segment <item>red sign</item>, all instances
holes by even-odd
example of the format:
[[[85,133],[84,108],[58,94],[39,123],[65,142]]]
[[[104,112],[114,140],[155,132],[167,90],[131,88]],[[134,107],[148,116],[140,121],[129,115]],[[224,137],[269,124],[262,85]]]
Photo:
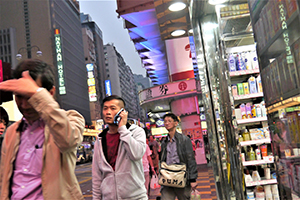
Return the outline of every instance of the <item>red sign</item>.
[[[187,84],[184,82],[180,82],[178,85],[179,90],[183,91],[187,89]]]

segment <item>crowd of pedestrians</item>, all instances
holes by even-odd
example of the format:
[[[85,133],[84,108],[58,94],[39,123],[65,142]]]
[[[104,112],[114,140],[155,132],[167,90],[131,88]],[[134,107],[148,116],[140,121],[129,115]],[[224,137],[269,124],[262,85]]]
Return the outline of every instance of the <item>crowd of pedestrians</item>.
[[[12,79],[0,83],[0,90],[14,93],[17,106],[23,117],[19,121],[15,122],[8,127],[9,121],[8,115],[4,108],[0,107],[0,137],[1,153],[0,176],[0,199],[84,199],[80,187],[74,172],[76,164],[76,148],[82,143],[85,124],[83,116],[75,110],[63,110],[55,100],[55,76],[52,67],[43,61],[35,59],[28,59],[19,63],[14,70]],[[184,163],[187,167],[188,177],[186,187],[182,189],[164,186],[161,187],[161,199],[170,200],[176,197],[180,200],[189,199],[191,190],[196,188],[197,171],[192,142],[189,138],[177,132],[178,118],[173,113],[167,114],[163,117],[165,126],[169,133],[165,139],[157,141],[153,135],[147,135],[144,129],[136,125],[127,123],[128,112],[125,108],[125,102],[120,96],[112,95],[102,100],[102,112],[107,128],[99,134],[94,144],[94,153],[92,167],[92,183],[93,199],[133,199],[148,199],[151,174],[159,174],[160,165],[162,161],[168,164]]]

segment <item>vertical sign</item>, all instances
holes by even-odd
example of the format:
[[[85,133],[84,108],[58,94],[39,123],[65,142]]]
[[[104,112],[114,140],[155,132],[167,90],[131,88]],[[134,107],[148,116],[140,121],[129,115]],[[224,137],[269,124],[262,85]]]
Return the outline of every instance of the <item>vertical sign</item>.
[[[62,95],[66,94],[65,82],[64,71],[63,61],[61,45],[61,40],[60,31],[59,29],[55,29],[55,35],[54,33],[55,41],[56,58],[57,64],[58,76],[58,80],[59,94]]]
[[[111,90],[111,84],[110,80],[105,80],[105,84],[106,96],[111,96],[112,95]]]
[[[194,38],[193,36],[189,36],[190,48],[192,60],[193,65],[194,75],[196,80],[199,80],[199,72],[197,62],[196,48],[195,47]]]
[[[88,63],[90,64],[86,64],[87,72],[88,79],[87,80],[89,92],[89,98],[90,102],[92,102],[97,101],[97,97],[96,90],[94,74],[94,68],[92,63]]]

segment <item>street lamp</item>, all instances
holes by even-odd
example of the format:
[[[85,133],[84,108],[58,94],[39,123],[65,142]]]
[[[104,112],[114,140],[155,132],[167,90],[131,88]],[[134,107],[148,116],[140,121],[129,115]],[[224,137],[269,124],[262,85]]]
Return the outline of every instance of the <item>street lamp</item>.
[[[27,57],[30,58],[31,58],[31,50],[34,48],[38,49],[37,50],[36,54],[38,58],[39,57],[42,56],[42,52],[39,48],[38,46],[34,45],[35,46],[23,47],[18,50],[18,54],[16,55],[16,59],[19,60],[23,57],[22,56],[21,52],[25,50],[27,53]]]

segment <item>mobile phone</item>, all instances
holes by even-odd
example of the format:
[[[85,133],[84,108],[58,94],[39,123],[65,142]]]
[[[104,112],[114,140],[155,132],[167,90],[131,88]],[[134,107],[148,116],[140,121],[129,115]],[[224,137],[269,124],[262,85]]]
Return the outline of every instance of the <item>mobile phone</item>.
[[[114,124],[118,125],[121,119],[121,117],[119,116],[122,111],[124,111],[124,108],[121,108],[119,112],[115,115],[114,120]]]

